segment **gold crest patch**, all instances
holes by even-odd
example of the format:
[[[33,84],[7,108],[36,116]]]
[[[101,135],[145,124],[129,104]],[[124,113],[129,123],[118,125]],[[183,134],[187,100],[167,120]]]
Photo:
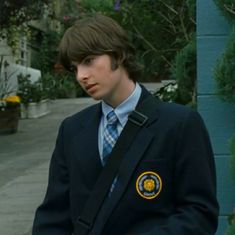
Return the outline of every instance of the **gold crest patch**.
[[[136,182],[136,189],[139,195],[144,198],[147,199],[153,199],[157,197],[161,191],[162,189],[162,181],[160,176],[156,173],[151,171],[147,171],[147,172],[142,173],[138,178]]]

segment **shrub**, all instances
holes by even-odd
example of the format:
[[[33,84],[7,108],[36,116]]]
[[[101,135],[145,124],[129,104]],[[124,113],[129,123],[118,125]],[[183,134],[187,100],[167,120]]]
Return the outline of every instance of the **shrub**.
[[[177,54],[175,58],[174,66],[172,68],[172,78],[176,79],[178,86],[178,101],[183,104],[190,104],[195,105],[196,101],[196,40],[194,36],[191,41],[180,51]]]
[[[37,82],[32,82],[30,79],[30,74],[26,74],[26,75],[21,74],[19,75],[18,76],[18,85],[19,83],[18,93],[17,93],[20,98],[22,103],[27,106],[30,102],[38,102],[46,98],[47,98],[45,91],[43,88],[42,82],[40,78]]]
[[[235,21],[235,4],[234,0],[214,0],[215,4],[218,6],[221,11],[222,14],[230,21]]]
[[[221,98],[223,100],[229,102],[235,103],[235,71],[234,67],[235,63],[235,30],[231,35],[229,41],[229,42],[226,47],[225,51],[219,60],[217,61],[214,72],[214,76],[216,81],[217,87],[217,93]]]
[[[156,92],[154,93],[154,97],[155,96],[159,99],[166,102],[178,102],[179,93],[178,92],[178,86],[175,82],[171,82],[167,84],[162,87]]]

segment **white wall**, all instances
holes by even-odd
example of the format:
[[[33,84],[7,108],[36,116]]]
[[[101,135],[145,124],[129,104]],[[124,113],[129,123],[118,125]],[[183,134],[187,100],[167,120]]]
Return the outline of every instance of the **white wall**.
[[[4,68],[0,77],[0,92],[1,94],[3,91],[1,91],[2,89],[9,94],[13,94],[12,95],[16,94],[18,87],[18,80],[17,78],[19,74],[21,74],[25,75],[30,74],[30,80],[33,82],[37,81],[41,76],[41,71],[28,67],[12,63],[9,63],[9,65],[4,71]]]

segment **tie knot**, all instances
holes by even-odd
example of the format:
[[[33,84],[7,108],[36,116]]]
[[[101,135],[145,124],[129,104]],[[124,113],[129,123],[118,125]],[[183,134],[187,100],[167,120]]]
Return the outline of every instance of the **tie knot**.
[[[114,111],[113,110],[107,114],[107,120],[108,124],[113,124],[117,123],[118,119]]]

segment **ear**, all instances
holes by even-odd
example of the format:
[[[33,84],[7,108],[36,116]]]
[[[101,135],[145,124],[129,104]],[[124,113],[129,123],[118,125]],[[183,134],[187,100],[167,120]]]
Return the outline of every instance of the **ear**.
[[[125,52],[121,52],[120,54],[118,53],[112,53],[111,57],[110,55],[111,61],[111,68],[113,71],[117,69],[118,67],[122,65],[126,57],[126,56]]]

